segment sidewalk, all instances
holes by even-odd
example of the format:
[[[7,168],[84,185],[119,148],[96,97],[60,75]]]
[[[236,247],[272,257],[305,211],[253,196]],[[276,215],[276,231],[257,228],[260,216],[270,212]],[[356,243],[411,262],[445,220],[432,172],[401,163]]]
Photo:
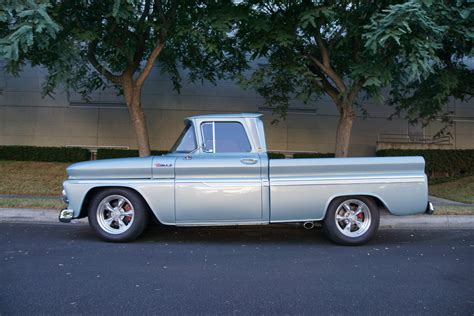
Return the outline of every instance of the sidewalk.
[[[433,196],[429,196],[429,201],[433,203],[435,206],[435,210],[437,206],[474,206],[473,204],[468,204],[460,202],[450,200]]]
[[[425,215],[395,216],[382,214],[380,224],[380,229],[474,229],[474,216],[464,215]],[[56,224],[69,225],[63,224],[58,221],[59,210],[49,209],[29,209],[7,208],[0,208],[0,223],[28,223],[51,224]],[[89,223],[86,217],[82,219],[74,220],[70,223],[82,225]]]

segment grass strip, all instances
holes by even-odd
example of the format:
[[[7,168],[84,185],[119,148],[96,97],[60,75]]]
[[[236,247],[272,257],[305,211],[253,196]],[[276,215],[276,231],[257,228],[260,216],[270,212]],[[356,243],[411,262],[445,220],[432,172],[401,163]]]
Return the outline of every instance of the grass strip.
[[[62,183],[67,177],[65,169],[70,163],[40,162],[18,161],[0,161],[0,194],[17,194],[43,196],[57,196],[61,194],[62,187]]]
[[[46,199],[16,198],[0,198],[0,208],[27,208],[50,209],[56,209],[60,210],[66,207],[66,204],[60,199]]]
[[[474,204],[474,176],[470,176],[459,179],[442,183],[431,185],[429,187],[429,191],[430,195],[464,203]]]

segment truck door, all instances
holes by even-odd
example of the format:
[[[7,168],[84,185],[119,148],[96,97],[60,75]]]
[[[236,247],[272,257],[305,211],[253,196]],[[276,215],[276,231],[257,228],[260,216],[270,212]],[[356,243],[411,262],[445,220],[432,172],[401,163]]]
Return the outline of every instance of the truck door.
[[[202,122],[199,127],[201,140],[197,141],[203,145],[199,153],[179,157],[176,161],[175,195],[176,219],[177,224],[182,223],[207,223],[258,222],[262,221],[262,195],[261,162],[258,153],[254,152],[244,127],[240,122],[224,121],[226,122]]]

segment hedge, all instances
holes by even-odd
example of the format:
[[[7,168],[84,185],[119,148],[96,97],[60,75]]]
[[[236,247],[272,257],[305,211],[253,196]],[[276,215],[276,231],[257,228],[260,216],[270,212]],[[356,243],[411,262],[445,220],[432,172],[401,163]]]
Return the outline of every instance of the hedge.
[[[138,150],[118,149],[112,149],[100,148],[97,150],[97,154],[96,159],[104,159],[119,158],[136,157],[140,156]],[[168,153],[168,151],[160,151],[152,150],[151,153],[153,155],[160,155]]]
[[[334,158],[334,154],[332,153],[296,153],[291,156],[293,158]],[[269,159],[285,159],[286,155],[282,153],[274,152],[270,152],[268,153],[267,154]]]
[[[138,150],[116,149],[98,149],[97,154],[97,159],[121,158],[130,157],[134,157],[138,156]],[[294,154],[292,158],[323,158],[334,157],[334,154],[326,153],[328,154],[322,153],[301,153],[299,154]],[[284,153],[274,152],[268,152],[267,155],[269,159],[285,159],[286,157]],[[152,151],[152,155],[159,155],[168,153],[165,151]]]
[[[474,150],[470,149],[466,150],[414,150],[389,149],[377,151],[376,156],[423,156],[426,162],[426,166],[425,171],[431,179],[436,179],[465,176],[474,174]],[[0,160],[32,161],[53,162],[72,162],[85,161],[90,159],[90,153],[88,149],[76,147],[49,147],[27,146],[0,146]],[[136,157],[138,156],[138,150],[106,149],[98,149],[97,154],[97,159]],[[292,158],[328,158],[335,157],[333,153],[295,153]],[[280,153],[268,153],[269,159],[284,159],[286,154]],[[167,151],[152,151],[152,155],[159,155],[167,153]]]
[[[425,171],[430,178],[431,179],[435,179],[457,177],[474,174],[474,150],[469,149],[467,150],[413,150],[391,149],[380,150],[375,154],[378,156],[420,156],[424,157],[426,164]]]
[[[336,156],[332,153],[295,153],[294,155],[293,153],[293,158],[333,158]]]
[[[76,147],[50,147],[28,146],[0,146],[0,160],[30,161],[53,162],[72,162],[85,161],[90,159],[90,153],[88,149]]]

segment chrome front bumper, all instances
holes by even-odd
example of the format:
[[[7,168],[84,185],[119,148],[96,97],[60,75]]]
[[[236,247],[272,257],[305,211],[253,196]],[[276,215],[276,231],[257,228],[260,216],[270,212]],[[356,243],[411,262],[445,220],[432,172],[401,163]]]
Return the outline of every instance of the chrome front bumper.
[[[65,223],[70,223],[73,218],[74,213],[73,210],[67,209],[62,209],[59,215],[59,221]]]
[[[428,202],[427,207],[425,211],[425,215],[426,214],[432,215],[433,214],[435,210],[433,204],[430,202]]]

